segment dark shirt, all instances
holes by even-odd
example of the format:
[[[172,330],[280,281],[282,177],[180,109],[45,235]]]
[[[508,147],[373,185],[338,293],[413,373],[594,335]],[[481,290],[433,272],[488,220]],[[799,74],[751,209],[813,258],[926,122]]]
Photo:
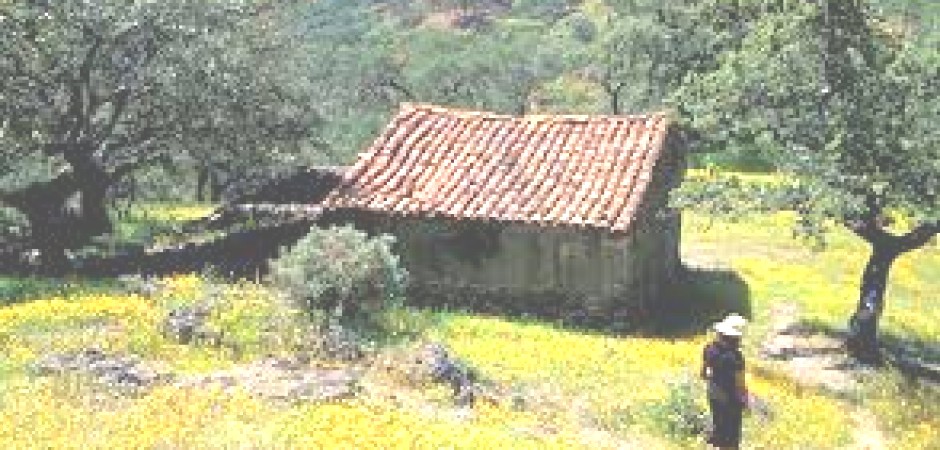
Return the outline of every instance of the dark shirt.
[[[712,370],[708,380],[708,394],[710,399],[717,401],[740,404],[741,400],[738,397],[736,378],[737,373],[744,370],[744,358],[739,349],[719,342],[712,342],[705,347],[703,354],[704,365]]]

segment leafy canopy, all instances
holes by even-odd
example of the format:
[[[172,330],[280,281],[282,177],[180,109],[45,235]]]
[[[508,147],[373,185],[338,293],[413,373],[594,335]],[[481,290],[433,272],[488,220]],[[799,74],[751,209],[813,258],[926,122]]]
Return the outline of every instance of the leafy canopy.
[[[790,195],[774,196],[784,206],[795,206],[806,215],[836,218],[858,232],[863,228],[878,228],[887,210],[902,210],[920,224],[935,225],[940,219],[940,130],[935,126],[940,115],[940,52],[925,28],[900,31],[891,27],[891,22],[863,1],[782,2],[750,1],[735,9],[736,21],[713,23],[716,34],[738,33],[739,39],[720,54],[716,69],[691,76],[677,97],[690,123],[718,146],[735,143],[749,146],[762,153],[799,185]],[[716,5],[729,5],[734,2],[713,0]],[[704,192],[699,185],[692,184],[692,191]],[[757,203],[769,197],[755,197]]]
[[[304,78],[304,57],[290,41],[295,30],[285,19],[290,1],[277,6],[244,0],[170,1],[93,1],[25,1],[0,4],[0,78],[5,82],[0,98],[0,177],[16,172],[28,179],[5,184],[9,186],[46,179],[63,170],[82,171],[89,165],[116,179],[150,162],[213,158],[231,163],[260,153],[294,151],[308,142],[317,117],[307,98],[310,83]]]

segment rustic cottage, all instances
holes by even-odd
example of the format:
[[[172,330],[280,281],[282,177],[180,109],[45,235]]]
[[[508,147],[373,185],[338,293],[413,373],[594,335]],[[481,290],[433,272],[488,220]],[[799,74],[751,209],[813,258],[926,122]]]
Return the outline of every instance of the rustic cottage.
[[[322,204],[330,212],[343,215],[369,231],[390,233],[398,237],[402,260],[412,276],[413,293],[419,303],[453,303],[511,311],[567,315],[578,312],[591,316],[633,315],[649,307],[678,273],[680,216],[667,206],[667,193],[680,182],[683,171],[682,148],[664,114],[618,116],[532,115],[518,117],[405,103],[386,128]]]

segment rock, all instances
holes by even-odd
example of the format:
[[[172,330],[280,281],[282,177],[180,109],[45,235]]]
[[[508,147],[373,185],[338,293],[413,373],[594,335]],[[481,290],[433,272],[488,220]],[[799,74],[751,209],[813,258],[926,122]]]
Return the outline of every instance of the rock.
[[[298,379],[289,381],[291,398],[317,402],[330,401],[351,397],[354,395],[357,378],[344,370],[333,370],[318,372],[308,373]]]
[[[39,359],[34,363],[33,368],[36,373],[42,376],[51,375],[66,371],[71,369],[70,364],[72,362],[68,359],[64,358],[60,355],[51,355]]]
[[[356,361],[362,359],[365,355],[364,346],[361,338],[354,332],[346,327],[335,324],[328,327],[325,331],[313,335],[312,339],[312,344],[316,353],[323,358],[344,361]]]
[[[220,336],[215,332],[207,327],[207,323],[211,310],[208,306],[202,305],[195,305],[193,306],[183,306],[172,310],[167,316],[163,324],[163,332],[166,337],[182,344],[188,344],[200,341],[208,341],[218,343]]]
[[[298,361],[287,358],[278,358],[270,357],[262,361],[262,364],[273,369],[284,371],[296,371],[301,369],[302,365]]]
[[[402,351],[390,353],[380,359],[379,364],[384,365],[386,370],[400,375],[410,384],[414,386],[420,386],[433,383],[446,384],[451,387],[455,402],[459,405],[471,405],[476,398],[477,388],[475,384],[476,377],[470,366],[460,359],[451,356],[447,348],[442,344],[433,342],[417,347],[408,348]]]
[[[158,369],[157,365],[145,363],[133,355],[113,355],[96,348],[88,348],[76,352],[50,355],[42,358],[34,364],[34,368],[39,375],[56,375],[68,373],[84,374],[92,378],[95,382],[113,387],[136,388],[147,388],[171,379],[172,375],[169,371]]]
[[[147,297],[155,295],[160,289],[158,282],[151,278],[143,277],[139,275],[118,275],[118,280],[128,292],[138,294]]]
[[[289,359],[269,358],[252,364],[225,371],[183,380],[176,384],[181,387],[204,387],[218,384],[224,388],[240,388],[254,395],[265,398],[289,401],[323,402],[352,397],[356,394],[360,376],[356,371],[349,369],[324,369],[306,366]]]

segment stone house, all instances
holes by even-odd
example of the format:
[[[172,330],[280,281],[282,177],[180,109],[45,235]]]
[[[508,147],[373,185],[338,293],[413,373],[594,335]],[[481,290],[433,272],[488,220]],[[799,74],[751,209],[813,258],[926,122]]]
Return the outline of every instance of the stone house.
[[[669,191],[679,183],[685,166],[681,142],[665,114],[623,116],[531,115],[520,117],[405,103],[380,135],[321,204],[329,214],[338,215],[369,231],[390,233],[397,236],[400,254],[411,275],[413,300],[420,304],[450,303],[479,309],[556,316],[578,313],[593,317],[633,316],[649,308],[679,273],[680,215],[666,205]]]

